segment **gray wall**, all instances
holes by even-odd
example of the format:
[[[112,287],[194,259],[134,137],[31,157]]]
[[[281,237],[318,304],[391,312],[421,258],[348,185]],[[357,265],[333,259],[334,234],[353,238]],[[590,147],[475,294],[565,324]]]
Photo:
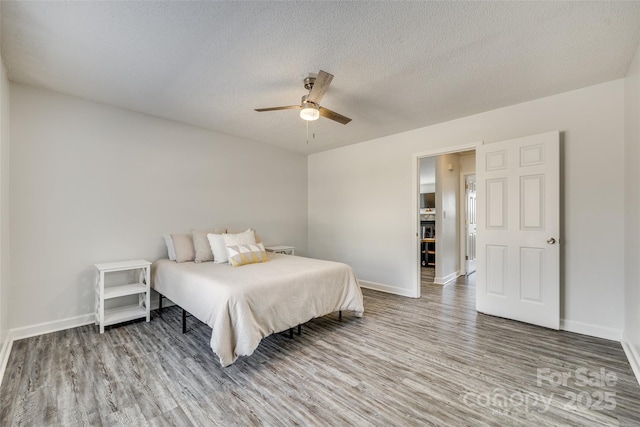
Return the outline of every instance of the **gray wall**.
[[[459,178],[460,171],[457,153],[436,156],[436,254],[435,283],[443,284],[455,277],[460,269],[459,262],[459,208],[458,204],[460,183]],[[448,165],[452,165],[452,170],[448,170]]]
[[[625,314],[624,339],[633,355],[632,365],[640,382],[640,171],[640,45],[637,50],[625,81],[625,216],[625,299],[624,310]]]
[[[94,309],[94,263],[143,258],[153,260],[167,256],[162,237],[165,233],[187,232],[192,228],[225,227],[236,229],[254,227],[266,244],[290,244],[302,255],[306,253],[307,207],[307,164],[304,156],[263,144],[248,141],[44,90],[11,83],[11,155],[10,186],[11,237],[10,326],[16,328],[91,314]]]
[[[359,278],[380,289],[410,296],[417,289],[416,218],[412,205],[416,204],[417,178],[412,169],[416,155],[484,141],[489,143],[556,130],[561,131],[562,194],[561,315],[563,328],[577,332],[619,340],[622,336],[624,296],[624,209],[625,200],[624,157],[624,79],[613,81],[349,146],[309,156],[309,242],[310,256],[345,262],[350,255],[354,269]]]
[[[9,312],[9,269],[10,265],[9,246],[9,233],[10,229],[9,214],[9,147],[10,123],[9,104],[10,96],[9,83],[3,63],[0,58],[0,371],[2,366],[2,348],[6,341],[10,327]]]

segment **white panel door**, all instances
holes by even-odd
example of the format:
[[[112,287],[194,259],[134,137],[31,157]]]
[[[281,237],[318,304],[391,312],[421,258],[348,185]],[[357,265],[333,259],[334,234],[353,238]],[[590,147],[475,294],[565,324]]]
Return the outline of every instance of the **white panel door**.
[[[559,330],[559,131],[483,145],[478,148],[476,154],[477,224],[477,280],[476,307],[479,312],[534,324]]]

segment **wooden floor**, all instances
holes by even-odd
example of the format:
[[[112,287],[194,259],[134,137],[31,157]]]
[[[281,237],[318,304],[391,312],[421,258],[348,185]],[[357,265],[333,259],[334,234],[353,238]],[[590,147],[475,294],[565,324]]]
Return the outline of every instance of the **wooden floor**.
[[[0,426],[21,425],[31,426],[116,425],[239,426],[252,425],[357,426],[550,425],[591,426],[640,425],[640,390],[619,343],[565,332],[558,332],[475,313],[475,285],[468,279],[444,287],[426,283],[422,285],[422,299],[413,299],[365,290],[365,316],[359,319],[346,312],[341,322],[335,314],[305,324],[302,335],[289,339],[285,332],[266,338],[252,356],[243,358],[228,368],[222,368],[208,346],[211,330],[203,324],[191,319],[189,334],[181,335],[179,307],[166,308],[161,315],[154,311],[151,323],[138,322],[112,327],[103,335],[92,325],[14,342],[0,395]]]

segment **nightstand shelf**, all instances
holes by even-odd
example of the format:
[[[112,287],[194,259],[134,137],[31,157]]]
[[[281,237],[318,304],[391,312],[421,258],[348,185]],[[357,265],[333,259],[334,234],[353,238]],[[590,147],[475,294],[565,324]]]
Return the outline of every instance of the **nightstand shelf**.
[[[109,299],[118,297],[123,296],[139,294],[147,291],[146,283],[135,283],[133,284],[123,285],[119,286],[105,287],[104,292],[104,298]]]
[[[291,255],[295,255],[295,247],[291,246],[281,245],[277,245],[273,246],[268,246],[264,249],[268,252],[283,254]]]
[[[132,305],[110,309],[105,311],[104,318],[104,326],[106,326],[140,318],[146,316],[147,312],[146,308],[138,305]]]
[[[104,327],[110,325],[136,319],[142,317],[146,317],[146,321],[150,322],[150,262],[146,260],[136,260],[110,263],[94,264],[99,273],[99,276],[96,285],[95,311],[96,323],[100,328],[100,333],[104,333]],[[105,278],[106,274],[116,272],[124,272],[128,271],[138,271],[138,282],[115,286],[105,286]],[[108,309],[105,308],[105,301],[111,299],[118,298],[131,295],[138,295],[138,304],[134,304],[125,306]]]

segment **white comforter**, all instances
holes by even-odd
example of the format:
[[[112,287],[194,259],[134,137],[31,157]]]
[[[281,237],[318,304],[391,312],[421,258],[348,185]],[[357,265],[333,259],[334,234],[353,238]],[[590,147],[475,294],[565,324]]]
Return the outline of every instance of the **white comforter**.
[[[163,258],[152,264],[152,287],[213,329],[210,346],[219,357],[222,366],[230,366],[239,356],[251,355],[264,337],[304,323],[311,319],[341,310],[354,311],[359,318],[363,313],[363,297],[354,273],[348,265],[340,263],[301,257],[269,253],[270,262],[234,267],[228,264],[216,264],[209,262],[197,264],[192,262],[178,263]]]

